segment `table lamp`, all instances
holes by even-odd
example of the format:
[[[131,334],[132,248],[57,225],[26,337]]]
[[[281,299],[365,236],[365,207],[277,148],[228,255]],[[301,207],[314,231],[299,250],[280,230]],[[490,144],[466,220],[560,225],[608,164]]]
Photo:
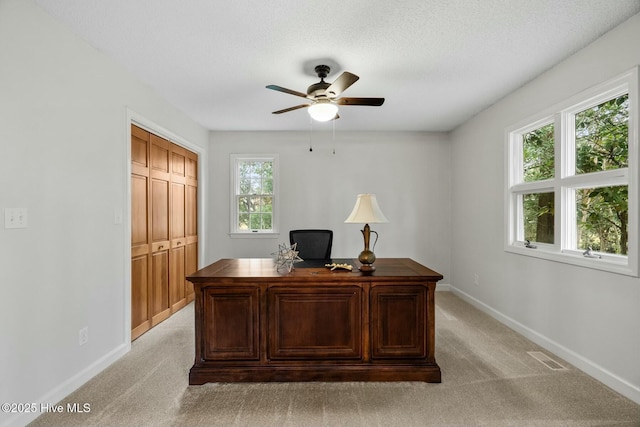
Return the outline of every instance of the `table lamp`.
[[[378,233],[370,229],[369,223],[387,223],[388,220],[381,211],[374,194],[359,194],[352,212],[344,223],[365,223],[364,230],[361,230],[364,238],[364,249],[360,254],[358,258],[361,264],[360,271],[365,272],[373,272],[376,268],[372,265],[376,258],[374,252],[369,249],[370,239],[370,232],[376,233],[376,243],[378,238]],[[375,249],[375,241],[373,246]]]

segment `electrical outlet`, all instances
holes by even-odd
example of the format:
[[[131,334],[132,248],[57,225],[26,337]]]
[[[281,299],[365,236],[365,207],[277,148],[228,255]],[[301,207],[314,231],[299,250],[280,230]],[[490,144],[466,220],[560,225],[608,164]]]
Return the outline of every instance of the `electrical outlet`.
[[[475,285],[479,285],[480,283],[480,279],[478,274],[476,272],[473,277],[474,286]]]
[[[87,343],[88,341],[88,327],[85,327],[79,330],[79,345],[81,346]]]

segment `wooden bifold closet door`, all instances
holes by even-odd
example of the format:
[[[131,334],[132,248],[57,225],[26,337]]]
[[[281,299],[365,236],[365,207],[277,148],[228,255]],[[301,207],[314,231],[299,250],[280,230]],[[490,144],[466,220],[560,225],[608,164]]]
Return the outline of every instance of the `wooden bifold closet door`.
[[[186,305],[194,298],[193,286],[186,282],[185,276],[197,270],[197,175],[198,159],[196,154],[165,139],[132,124],[131,131],[132,171],[131,179],[132,209],[132,281],[131,318],[132,340],[136,338]]]

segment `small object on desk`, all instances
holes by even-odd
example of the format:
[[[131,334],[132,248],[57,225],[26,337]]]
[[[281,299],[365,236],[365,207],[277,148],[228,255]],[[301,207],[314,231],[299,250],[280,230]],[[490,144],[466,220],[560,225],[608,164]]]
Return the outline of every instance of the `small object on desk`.
[[[330,268],[332,271],[338,269],[342,269],[351,271],[352,269],[352,265],[346,263],[340,264],[342,263],[332,263],[330,264],[325,264],[325,267]]]
[[[300,262],[304,261],[298,255],[297,247],[297,243],[292,244],[294,245],[288,246],[285,244],[280,244],[277,252],[271,254],[274,258],[275,267],[278,272],[282,269],[286,269],[290,273],[293,268],[294,270],[294,263]]]

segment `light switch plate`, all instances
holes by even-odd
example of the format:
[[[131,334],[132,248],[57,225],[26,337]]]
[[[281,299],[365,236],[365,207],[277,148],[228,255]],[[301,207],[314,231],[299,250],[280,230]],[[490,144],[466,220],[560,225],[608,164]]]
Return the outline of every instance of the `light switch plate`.
[[[28,213],[27,208],[5,208],[5,229],[16,228],[27,228],[28,224]]]

